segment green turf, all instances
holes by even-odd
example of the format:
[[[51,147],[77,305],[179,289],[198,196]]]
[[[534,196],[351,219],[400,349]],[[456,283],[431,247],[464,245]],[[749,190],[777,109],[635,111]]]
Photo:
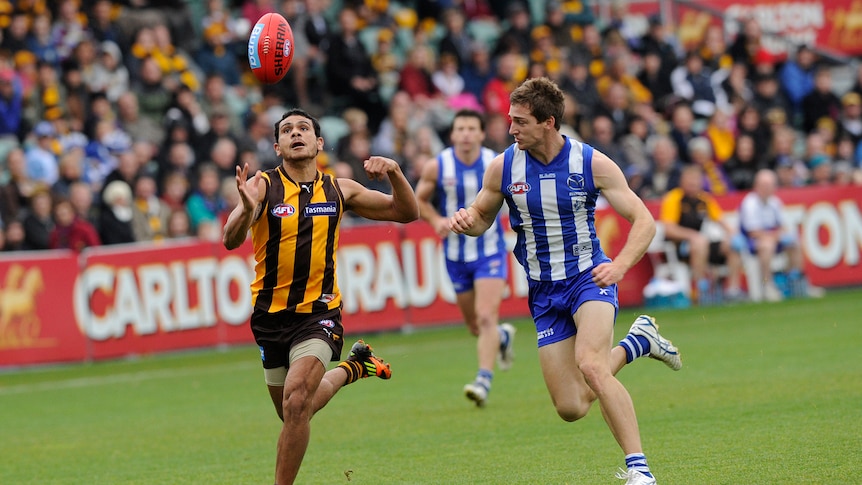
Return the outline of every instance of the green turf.
[[[619,375],[633,396],[649,461],[662,484],[856,483],[856,465],[862,449],[862,290],[832,291],[825,299],[655,312],[663,331],[682,351],[685,367],[676,374],[657,362],[642,358]],[[275,443],[280,425],[264,388],[256,347],[247,346],[223,351],[202,351],[124,361],[0,373],[0,484],[272,484]],[[619,484],[612,475],[623,460],[596,407],[582,422],[566,423],[555,416],[539,371],[531,322],[519,320],[514,369],[496,374],[489,406],[477,410],[463,396],[460,388],[474,376],[476,342],[460,327],[366,336],[380,355],[393,362],[394,378],[387,383],[373,378],[347,387],[313,420],[312,439],[298,481],[304,484]],[[622,310],[616,334],[621,336],[638,310]]]

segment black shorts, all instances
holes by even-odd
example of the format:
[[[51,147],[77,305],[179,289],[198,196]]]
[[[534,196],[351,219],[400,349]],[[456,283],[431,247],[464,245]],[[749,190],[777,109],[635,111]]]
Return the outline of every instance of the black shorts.
[[[722,265],[726,264],[726,256],[721,250],[721,241],[712,241],[709,243],[708,258],[709,265]],[[688,242],[681,244],[677,244],[677,252],[678,258],[682,261],[689,262]]]
[[[306,314],[284,311],[273,313],[255,310],[251,316],[250,323],[251,329],[256,342],[260,348],[263,367],[267,369],[289,366],[289,354],[292,347],[307,340],[318,339],[327,342],[332,350],[331,361],[339,361],[343,345],[343,327],[341,321],[341,309],[333,309],[325,312]]]

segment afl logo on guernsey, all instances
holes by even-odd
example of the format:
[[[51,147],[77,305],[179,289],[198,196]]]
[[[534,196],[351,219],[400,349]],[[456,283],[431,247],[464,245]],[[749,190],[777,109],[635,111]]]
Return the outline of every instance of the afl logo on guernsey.
[[[271,213],[276,217],[283,218],[291,216],[296,212],[295,208],[291,205],[287,204],[279,204],[272,208]]]
[[[525,194],[530,191],[531,187],[529,183],[523,182],[515,182],[506,187],[510,194],[514,195]]]

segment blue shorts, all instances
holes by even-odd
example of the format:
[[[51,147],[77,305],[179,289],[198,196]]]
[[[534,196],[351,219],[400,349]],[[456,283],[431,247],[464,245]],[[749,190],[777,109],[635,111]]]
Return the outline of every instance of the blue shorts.
[[[491,278],[508,279],[508,267],[506,259],[508,253],[503,252],[470,262],[462,262],[446,260],[446,268],[456,293],[460,293],[472,290],[476,279],[485,278]]]
[[[531,314],[536,326],[538,345],[540,347],[564,340],[576,334],[577,330],[573,318],[575,313],[582,304],[588,301],[603,301],[612,304],[615,309],[615,316],[618,309],[617,284],[601,289],[592,280],[591,271],[585,271],[575,278],[559,281],[537,281],[529,280],[529,303]]]
[[[739,252],[746,248],[746,244],[749,254],[757,254],[756,240],[745,235],[741,234],[737,234],[731,242],[732,248]],[[795,247],[798,243],[797,239],[793,233],[784,233],[779,238],[775,253],[780,253],[791,247]]]

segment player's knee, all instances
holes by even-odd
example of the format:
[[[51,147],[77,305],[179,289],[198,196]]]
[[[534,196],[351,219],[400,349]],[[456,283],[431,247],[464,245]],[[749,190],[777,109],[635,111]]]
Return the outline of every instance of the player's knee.
[[[555,403],[555,410],[560,418],[567,422],[574,422],[586,416],[591,406],[591,402],[585,400],[581,400],[576,402],[562,403]]]
[[[594,393],[598,395],[602,394],[604,382],[609,375],[609,371],[606,366],[601,365],[595,361],[589,360],[579,363],[579,369],[583,375],[587,384]]]
[[[298,389],[286,394],[282,402],[282,420],[304,420],[310,418],[310,396],[306,389]]]

